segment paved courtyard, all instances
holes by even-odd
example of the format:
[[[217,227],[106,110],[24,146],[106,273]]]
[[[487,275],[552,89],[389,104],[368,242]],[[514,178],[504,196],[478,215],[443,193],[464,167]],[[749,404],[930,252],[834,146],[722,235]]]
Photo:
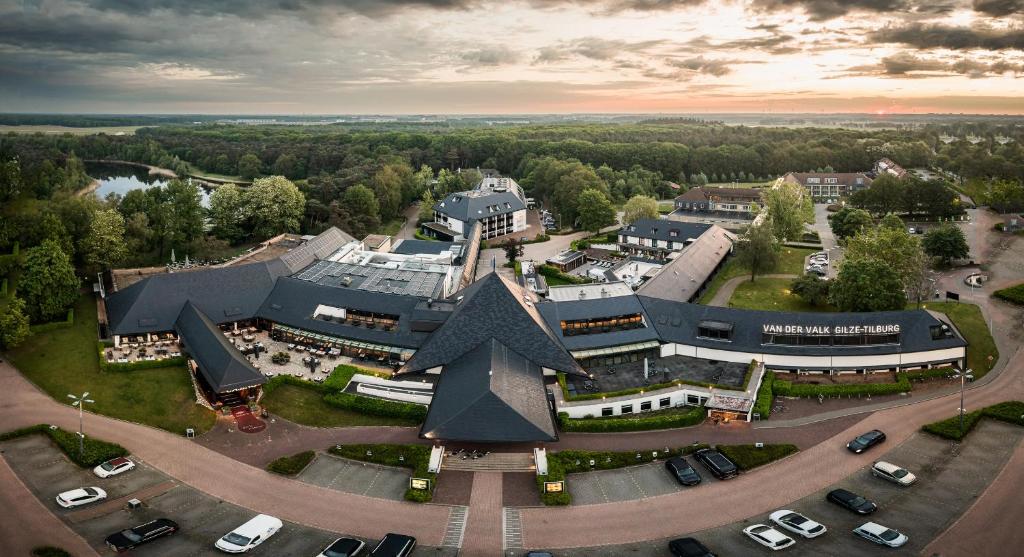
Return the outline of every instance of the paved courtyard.
[[[318,453],[312,463],[295,478],[299,480],[330,489],[372,497],[396,500],[404,500],[404,496],[411,474],[406,470],[353,461],[336,457],[326,453]]]

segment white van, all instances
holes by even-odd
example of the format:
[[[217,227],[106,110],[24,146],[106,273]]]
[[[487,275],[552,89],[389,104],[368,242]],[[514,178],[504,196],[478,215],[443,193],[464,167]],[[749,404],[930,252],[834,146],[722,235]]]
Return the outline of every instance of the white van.
[[[244,553],[257,546],[280,530],[283,524],[280,519],[267,515],[259,514],[217,541],[214,546],[221,551],[232,553]]]

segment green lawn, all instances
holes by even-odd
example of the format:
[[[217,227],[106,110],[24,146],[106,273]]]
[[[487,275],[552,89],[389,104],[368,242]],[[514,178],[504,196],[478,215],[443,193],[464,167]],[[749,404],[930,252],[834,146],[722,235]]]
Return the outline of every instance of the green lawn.
[[[320,427],[385,426],[413,426],[418,424],[414,421],[397,418],[381,417],[344,410],[323,402],[323,393],[293,385],[285,384],[279,386],[265,396],[262,402],[270,412],[290,421],[304,425]]]
[[[974,304],[949,302],[933,302],[922,304],[922,308],[945,313],[959,330],[969,344],[967,366],[974,371],[974,377],[980,378],[990,371],[994,366],[999,357],[999,353],[980,308]],[[907,307],[912,309],[917,306],[912,304]]]
[[[68,402],[67,395],[88,391],[95,403],[86,408],[100,414],[157,427],[180,434],[189,426],[202,433],[213,426],[215,419],[214,413],[197,405],[188,372],[184,367],[171,367],[125,372],[102,372],[98,364],[96,307],[92,296],[82,296],[76,304],[74,326],[32,335],[23,345],[9,353],[9,357],[25,376],[61,403]]]
[[[802,248],[782,247],[780,251],[778,265],[770,274],[791,274],[798,275],[803,273],[805,258],[817,250]],[[697,303],[705,304],[709,302],[724,283],[733,278],[745,275],[749,277],[749,269],[738,264],[737,259],[729,259],[712,280],[707,289]]]
[[[729,307],[775,311],[817,312],[835,311],[834,307],[828,306],[819,307],[807,303],[798,296],[793,294],[789,291],[793,279],[785,278],[760,278],[755,282],[745,281],[739,285],[729,301]]]

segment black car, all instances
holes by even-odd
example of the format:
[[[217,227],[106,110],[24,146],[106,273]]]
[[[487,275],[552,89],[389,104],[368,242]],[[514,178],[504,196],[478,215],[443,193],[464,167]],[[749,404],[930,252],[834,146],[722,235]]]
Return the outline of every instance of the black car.
[[[405,557],[411,554],[416,545],[416,540],[414,537],[393,533],[388,533],[384,537],[370,553],[370,557]]]
[[[169,519],[161,518],[111,535],[106,538],[105,543],[115,551],[120,552],[127,551],[137,546],[151,541],[155,539],[175,533],[179,528],[178,524]]]
[[[712,449],[702,449],[694,452],[694,457],[699,461],[716,477],[724,480],[738,475],[739,471],[737,466],[720,452]]]
[[[858,514],[865,515],[873,513],[877,510],[877,505],[861,496],[843,489],[836,489],[828,493],[826,497],[827,500]]]
[[[698,472],[682,457],[675,457],[665,461],[665,466],[669,473],[673,475],[681,485],[688,486],[696,485],[700,483],[702,479]]]
[[[669,542],[669,549],[672,555],[676,557],[718,557],[700,542],[694,538],[689,537],[676,539]]]
[[[337,539],[320,553],[317,557],[356,557],[360,555],[366,544],[362,541],[347,537]]]
[[[872,430],[859,436],[847,444],[847,447],[850,451],[858,454],[872,447],[885,441],[886,437],[884,433],[878,430]]]

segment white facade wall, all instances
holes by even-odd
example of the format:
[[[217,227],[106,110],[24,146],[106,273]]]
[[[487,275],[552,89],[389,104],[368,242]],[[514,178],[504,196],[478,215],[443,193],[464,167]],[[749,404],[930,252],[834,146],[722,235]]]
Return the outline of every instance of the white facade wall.
[[[738,363],[748,363],[754,359],[765,363],[766,367],[778,367],[816,369],[850,368],[854,369],[867,368],[884,368],[904,366],[920,366],[927,363],[960,360],[966,358],[966,350],[962,348],[953,348],[911,353],[894,352],[890,354],[850,356],[808,356],[743,352],[715,349],[672,343],[661,345],[661,357],[677,355]]]
[[[518,210],[513,213],[513,228],[516,232],[524,230],[528,227],[527,222],[527,212],[524,208],[523,210]]]
[[[563,403],[559,405],[558,411],[567,413],[570,418],[602,417],[602,408],[612,407],[614,416],[622,416],[621,409],[623,405],[632,405],[632,414],[643,414],[640,410],[641,404],[645,402],[651,402],[653,411],[660,409],[659,401],[664,398],[670,398],[670,407],[674,407],[686,405],[687,395],[694,395],[700,397],[700,405],[710,398],[709,390],[694,386],[683,385],[675,389],[664,389],[631,397],[612,400],[596,400],[583,403],[570,403],[574,406]]]

